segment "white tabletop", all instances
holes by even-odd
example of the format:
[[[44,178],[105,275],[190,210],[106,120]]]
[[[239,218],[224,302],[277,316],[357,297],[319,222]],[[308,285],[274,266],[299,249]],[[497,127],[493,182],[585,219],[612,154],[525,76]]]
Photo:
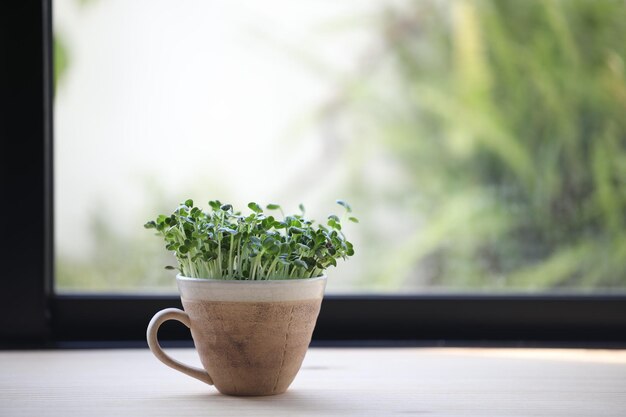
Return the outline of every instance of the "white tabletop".
[[[213,388],[164,366],[146,350],[0,351],[0,416],[86,416],[272,416],[513,416],[626,417],[626,351],[513,349],[455,349],[415,348],[393,349],[334,349],[318,348],[309,350],[301,371],[287,393],[278,396],[238,398],[221,395]],[[199,364],[195,351],[188,349],[170,349],[172,356],[191,364]]]

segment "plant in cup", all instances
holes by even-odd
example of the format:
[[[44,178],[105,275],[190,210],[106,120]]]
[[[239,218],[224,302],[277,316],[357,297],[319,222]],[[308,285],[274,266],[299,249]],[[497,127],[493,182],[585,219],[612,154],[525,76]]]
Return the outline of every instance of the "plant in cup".
[[[328,216],[326,225],[317,224],[305,217],[305,208],[300,204],[300,214],[286,215],[278,204],[268,204],[265,210],[281,213],[280,219],[268,214],[255,202],[248,203],[250,213],[244,215],[229,204],[209,201],[210,211],[204,211],[187,200],[170,215],[161,215],[145,224],[146,228],[155,230],[165,241],[167,250],[174,251],[179,266],[166,268],[179,270],[177,282],[184,310],[167,309],[157,313],[148,326],[147,339],[152,352],[165,364],[216,387],[222,393],[234,395],[270,395],[284,392],[295,378],[307,350],[319,311],[326,283],[325,269],[337,265],[337,259],[346,259],[354,254],[353,246],[346,238],[342,229],[345,220],[358,223],[349,204],[341,200],[337,202],[345,211],[341,219],[335,214]],[[159,325],[169,319],[181,321],[190,329],[204,369],[194,368],[173,360],[162,351],[156,338]]]
[[[192,200],[186,200],[170,216],[160,215],[156,219],[145,224],[145,228],[154,229],[165,239],[167,250],[173,251],[179,263],[178,268],[169,265],[168,269],[178,269],[183,276],[189,277],[234,280],[258,280],[299,279],[321,276],[328,267],[337,265],[337,259],[354,255],[353,245],[345,239],[340,218],[333,214],[328,217],[327,225],[314,225],[314,221],[304,218],[304,207],[300,205],[300,214],[284,216],[280,219],[267,215],[257,203],[248,203],[251,212],[248,216],[235,211],[231,204],[222,204],[218,201],[210,201],[211,213],[194,206]],[[351,207],[343,201],[338,201],[350,221],[359,222],[355,217],[348,216],[351,212]],[[283,212],[278,204],[268,204],[266,209]]]

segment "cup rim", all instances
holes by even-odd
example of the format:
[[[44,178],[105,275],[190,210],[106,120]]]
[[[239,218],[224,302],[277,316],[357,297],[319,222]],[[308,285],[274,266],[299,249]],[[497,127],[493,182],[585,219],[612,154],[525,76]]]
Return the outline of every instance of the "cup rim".
[[[322,274],[321,276],[309,278],[295,278],[271,280],[230,280],[207,278],[198,278],[182,276],[179,272],[176,276],[177,281],[185,282],[206,283],[234,284],[257,285],[266,285],[270,283],[275,284],[292,284],[297,282],[304,283],[308,283],[327,280],[327,274]]]

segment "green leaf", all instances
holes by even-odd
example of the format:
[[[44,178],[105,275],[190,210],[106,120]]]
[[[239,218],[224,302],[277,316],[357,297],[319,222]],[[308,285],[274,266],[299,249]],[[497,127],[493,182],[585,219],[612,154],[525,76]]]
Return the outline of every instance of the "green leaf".
[[[302,260],[300,259],[296,259],[292,261],[293,264],[299,267],[306,269],[308,269],[308,265]]]
[[[342,200],[336,200],[336,203],[342,206],[346,209],[347,212],[352,212],[352,209],[350,205],[344,201]]]
[[[169,266],[169,264],[167,267],[166,265],[164,269],[169,270],[176,270],[177,268],[173,266]]]
[[[279,254],[280,253],[280,249],[279,245],[275,244],[272,245],[266,248],[266,252],[273,256],[275,256]]]
[[[232,205],[230,204],[225,204],[220,207],[221,210],[226,211],[232,210]]]
[[[146,223],[145,222],[144,227],[147,229],[151,229],[156,228],[156,222],[154,221],[150,221]]]
[[[256,213],[262,213],[263,211],[261,207],[256,203],[254,202],[250,202],[248,205],[249,208]]]
[[[190,208],[193,207],[193,200],[191,199],[187,199],[184,204],[186,206]]]
[[[348,220],[355,223],[359,223],[359,222],[358,218],[354,217],[349,217]]]
[[[341,230],[341,225],[334,219],[332,218],[328,220],[327,224],[331,227],[338,230]]]
[[[349,256],[353,256],[355,252],[354,251],[352,243],[346,241],[346,248],[347,246],[346,254]]]
[[[262,245],[264,248],[268,248],[277,245],[277,241],[273,238],[271,237],[267,237],[264,241],[263,239]]]
[[[300,228],[302,226],[302,222],[301,224],[300,220],[293,216],[288,216],[285,218],[285,222],[290,226],[296,227]]]
[[[306,210],[305,211],[305,207],[301,202],[298,207],[302,214],[303,215],[305,214]]]
[[[269,210],[275,210],[280,209],[280,205],[276,204],[269,204],[265,207]]]

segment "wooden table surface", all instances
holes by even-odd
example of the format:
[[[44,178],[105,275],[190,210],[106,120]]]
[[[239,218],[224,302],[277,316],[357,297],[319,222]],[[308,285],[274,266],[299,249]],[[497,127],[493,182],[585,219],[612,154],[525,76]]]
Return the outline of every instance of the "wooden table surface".
[[[513,416],[626,417],[626,351],[578,350],[414,348],[392,349],[335,349],[319,348],[309,350],[301,371],[287,393],[271,397],[236,398],[221,395],[213,388],[164,366],[154,358],[148,350],[109,350],[11,351],[0,352],[0,416],[86,416],[272,416]],[[171,355],[188,363],[199,364],[194,350],[186,349],[170,349]]]

